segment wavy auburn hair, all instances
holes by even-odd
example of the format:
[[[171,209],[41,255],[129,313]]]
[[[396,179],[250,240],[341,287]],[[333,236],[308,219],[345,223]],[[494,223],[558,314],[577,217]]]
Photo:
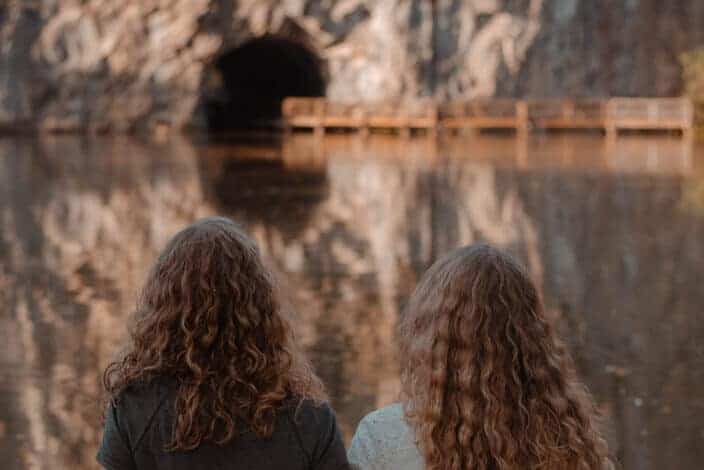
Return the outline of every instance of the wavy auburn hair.
[[[308,398],[318,401],[325,399],[323,387],[295,343],[291,329],[283,314],[271,274],[263,265],[255,243],[230,219],[215,217],[199,221],[176,234],[160,255],[145,283],[130,328],[130,342],[122,358],[108,366],[103,377],[104,386],[111,400],[116,400],[128,386],[148,383],[156,378],[172,378],[177,384],[172,442],[167,445],[167,450],[190,450],[205,442],[223,444],[232,440],[244,426],[262,437],[272,435],[276,411],[286,402]]]
[[[477,245],[458,249],[437,262],[426,272],[412,296],[400,325],[402,384],[402,399],[406,416],[415,433],[427,470],[601,470],[610,466],[605,443],[595,427],[593,403],[586,389],[577,381],[571,360],[546,319],[539,294],[523,268],[509,256],[487,245]]]

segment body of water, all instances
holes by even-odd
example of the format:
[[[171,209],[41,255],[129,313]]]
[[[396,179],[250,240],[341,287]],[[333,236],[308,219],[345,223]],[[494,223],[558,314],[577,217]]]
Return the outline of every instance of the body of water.
[[[627,470],[700,469],[704,453],[704,149],[674,137],[629,136],[610,141],[596,135],[538,135],[526,141],[504,136],[400,139],[392,136],[330,136],[320,140],[308,135],[295,135],[270,145],[260,139],[220,142],[174,137],[160,143],[123,137],[84,138],[61,136],[0,140],[0,460],[3,468],[95,468],[94,456],[101,433],[98,402],[100,372],[125,336],[125,321],[146,271],[169,237],[193,220],[213,214],[225,214],[242,222],[263,248],[301,317],[299,333],[329,389],[347,439],[364,413],[395,400],[398,384],[393,335],[398,316],[419,275],[435,258],[456,246],[482,240],[509,250],[521,259],[543,291],[548,310],[567,340],[582,375],[606,417],[605,430],[613,452]]]

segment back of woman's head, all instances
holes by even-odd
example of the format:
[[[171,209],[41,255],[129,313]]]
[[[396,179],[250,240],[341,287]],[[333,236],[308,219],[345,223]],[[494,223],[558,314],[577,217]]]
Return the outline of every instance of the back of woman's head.
[[[593,405],[587,392],[576,380],[570,358],[555,336],[545,316],[540,296],[524,269],[509,256],[487,245],[477,245],[458,249],[437,262],[426,272],[412,296],[400,326],[403,400],[407,416],[414,430],[428,470],[602,469],[605,462],[606,447],[592,423]]]
[[[226,443],[244,426],[263,437],[271,434],[277,409],[287,400],[298,398],[323,399],[322,386],[296,347],[290,328],[282,313],[272,276],[262,263],[255,243],[230,219],[215,217],[196,222],[173,237],[161,254],[145,282],[130,330],[130,343],[123,357],[109,366],[104,374],[104,384],[111,398],[117,399],[128,386],[149,383],[152,379],[168,377],[178,384],[175,401],[175,419],[171,449],[192,449],[204,442]]]

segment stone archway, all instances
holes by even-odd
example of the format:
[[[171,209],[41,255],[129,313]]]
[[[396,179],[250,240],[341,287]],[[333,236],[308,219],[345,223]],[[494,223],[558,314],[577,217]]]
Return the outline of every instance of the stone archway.
[[[211,73],[215,86],[203,100],[203,104],[208,127],[212,131],[225,131],[235,129],[260,128],[275,128],[279,126],[281,102],[285,96],[325,96],[326,83],[322,61],[314,51],[299,42],[276,36],[264,36],[250,40],[239,46],[226,51],[219,56],[211,68]]]

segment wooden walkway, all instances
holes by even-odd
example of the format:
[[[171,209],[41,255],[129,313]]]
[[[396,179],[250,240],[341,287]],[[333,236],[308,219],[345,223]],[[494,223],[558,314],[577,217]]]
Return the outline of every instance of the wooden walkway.
[[[432,133],[441,130],[452,132],[474,129],[512,129],[519,133],[526,133],[533,129],[593,129],[602,130],[609,136],[616,136],[620,130],[667,131],[678,131],[685,137],[692,132],[694,115],[692,102],[684,98],[627,98],[536,100],[490,99],[478,99],[437,104],[431,100],[422,100],[411,102],[358,103],[354,104],[331,101],[324,98],[288,97],[282,103],[282,114],[286,131],[301,128],[312,129],[315,133],[322,134],[328,129],[353,129],[365,133],[375,129],[387,129],[396,130],[403,135],[408,135],[412,130],[419,129]]]

